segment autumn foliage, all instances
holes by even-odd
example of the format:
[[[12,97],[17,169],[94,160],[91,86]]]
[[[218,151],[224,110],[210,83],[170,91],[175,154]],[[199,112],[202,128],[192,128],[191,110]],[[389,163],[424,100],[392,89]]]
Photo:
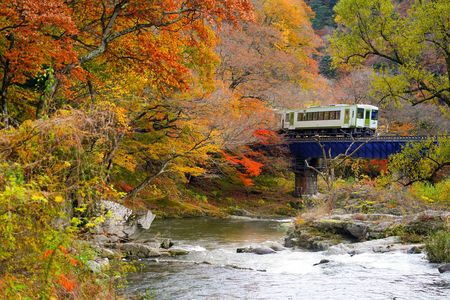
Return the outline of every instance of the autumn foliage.
[[[314,58],[321,43],[311,27],[312,10],[303,1],[283,0],[260,1],[240,0],[178,0],[156,1],[122,0],[101,1],[85,0],[66,1],[58,0],[5,0],[0,3],[0,222],[0,297],[81,298],[104,298],[114,292],[104,286],[113,286],[108,278],[91,274],[86,263],[93,251],[78,240],[106,219],[98,212],[97,203],[104,198],[132,205],[144,205],[143,192],[156,197],[177,197],[180,193],[173,189],[192,178],[208,174],[214,165],[227,164],[246,187],[261,173],[265,162],[264,156],[253,145],[267,146],[278,142],[274,130],[278,119],[274,111],[285,100],[291,103],[300,100],[291,96],[318,86],[318,68]]]

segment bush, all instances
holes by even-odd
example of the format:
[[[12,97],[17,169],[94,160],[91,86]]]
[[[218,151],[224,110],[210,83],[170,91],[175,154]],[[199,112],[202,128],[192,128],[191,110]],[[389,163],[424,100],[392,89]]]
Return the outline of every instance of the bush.
[[[450,233],[442,230],[437,232],[430,236],[426,242],[426,246],[427,256],[430,262],[437,263],[446,263],[450,262]]]
[[[447,178],[433,185],[429,183],[423,182],[419,182],[415,183],[412,187],[412,193],[423,201],[427,203],[431,203],[442,204],[446,206],[450,205],[450,199],[448,196],[450,193],[450,178]]]

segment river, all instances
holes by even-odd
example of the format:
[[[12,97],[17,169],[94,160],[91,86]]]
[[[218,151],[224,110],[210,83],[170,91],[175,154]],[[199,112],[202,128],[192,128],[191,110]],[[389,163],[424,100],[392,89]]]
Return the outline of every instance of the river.
[[[138,295],[146,295],[153,299],[450,299],[450,273],[439,274],[435,265],[429,264],[423,254],[408,254],[400,252],[380,253],[365,253],[357,255],[327,255],[323,252],[313,252],[290,249],[267,255],[258,255],[250,253],[236,253],[236,248],[272,241],[281,242],[290,223],[285,220],[266,220],[195,218],[191,219],[176,219],[156,220],[146,235],[151,236],[167,237],[175,241],[177,247],[190,250],[190,254],[176,258],[162,258],[157,262],[150,260],[143,260],[140,271],[130,275],[124,293],[129,296]],[[330,263],[312,266],[324,258],[330,260]]]

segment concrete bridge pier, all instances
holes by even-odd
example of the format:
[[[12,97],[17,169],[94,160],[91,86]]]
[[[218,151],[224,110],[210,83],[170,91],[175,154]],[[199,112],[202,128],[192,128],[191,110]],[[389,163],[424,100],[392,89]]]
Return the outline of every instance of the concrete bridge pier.
[[[295,164],[294,169],[295,177],[294,196],[299,198],[303,196],[318,194],[317,179],[317,172],[312,169],[307,167],[304,161],[299,161]],[[319,165],[319,158],[314,158],[309,160],[308,159],[308,164],[318,169]]]

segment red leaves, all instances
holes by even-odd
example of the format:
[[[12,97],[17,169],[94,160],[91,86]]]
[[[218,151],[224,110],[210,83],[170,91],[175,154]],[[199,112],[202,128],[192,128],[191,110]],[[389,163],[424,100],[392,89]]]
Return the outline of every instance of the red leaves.
[[[243,156],[241,160],[240,159],[240,163],[245,169],[246,173],[250,176],[256,176],[260,175],[263,164],[262,164],[251,159],[247,157]]]
[[[386,159],[372,159],[371,161],[370,159],[368,166],[369,166],[379,172],[383,172],[386,173],[388,169],[388,160]]]
[[[263,164],[256,161],[244,155],[239,158],[238,156],[230,155],[224,152],[222,153],[226,160],[237,167],[237,175],[242,182],[245,186],[249,186],[253,185],[253,180],[249,177],[254,177],[259,176],[262,170]]]
[[[257,138],[261,144],[265,145],[272,144],[280,142],[280,138],[277,134],[276,132],[270,130],[264,129],[258,129],[260,130],[256,130],[253,132],[253,136]]]
[[[248,176],[248,175],[238,172],[237,175],[244,185],[245,186],[252,186],[253,184],[252,178],[251,180]]]

